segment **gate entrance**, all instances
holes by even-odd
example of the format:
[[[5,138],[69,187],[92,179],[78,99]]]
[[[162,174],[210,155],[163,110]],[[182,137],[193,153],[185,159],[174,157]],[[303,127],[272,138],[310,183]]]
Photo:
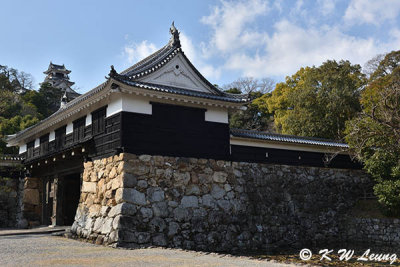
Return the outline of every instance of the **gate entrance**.
[[[63,225],[71,225],[73,224],[80,197],[80,173],[75,173],[77,174],[73,174],[63,177],[63,184],[61,188],[62,192],[61,191],[62,201],[61,199],[62,205],[62,209],[61,213]]]
[[[47,177],[43,182],[43,208],[42,212],[43,216],[42,218],[43,224],[52,225],[57,225],[61,226],[64,225],[68,226],[73,224],[75,215],[80,197],[80,190],[81,184],[80,173],[73,173],[57,178]]]

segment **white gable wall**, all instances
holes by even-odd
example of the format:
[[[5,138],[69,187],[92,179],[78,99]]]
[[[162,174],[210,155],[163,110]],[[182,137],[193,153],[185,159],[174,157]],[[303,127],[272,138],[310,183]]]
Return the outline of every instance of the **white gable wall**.
[[[177,54],[173,59],[163,66],[158,70],[138,80],[141,81],[151,83],[177,87],[185,89],[203,92],[212,93],[212,91],[192,69],[187,63],[181,54]]]

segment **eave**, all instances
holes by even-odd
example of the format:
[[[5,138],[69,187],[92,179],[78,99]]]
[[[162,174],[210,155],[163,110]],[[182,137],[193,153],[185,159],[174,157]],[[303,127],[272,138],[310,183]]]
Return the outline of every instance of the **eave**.
[[[143,96],[148,96],[160,99],[174,100],[178,102],[194,103],[211,106],[228,107],[226,108],[235,107],[240,107],[247,103],[247,99],[242,99],[226,98],[222,96],[218,96],[210,94],[199,93],[199,92],[166,86],[143,83],[142,82],[128,81],[113,79],[113,83],[119,86],[122,92],[139,94]]]
[[[275,134],[251,130],[237,129],[231,129],[231,145],[239,145],[259,147],[270,148],[293,150],[314,152],[327,153],[348,154],[348,144],[337,142],[332,140],[316,138],[312,138],[279,134]]]
[[[105,98],[111,94],[110,89],[110,80],[107,81],[86,93],[76,98],[69,102],[62,108],[57,111],[47,118],[30,127],[15,134],[7,136],[7,146],[16,146],[24,140],[32,136],[43,132],[50,127],[59,123],[78,113],[83,110],[100,101]]]
[[[314,152],[320,153],[337,154],[349,154],[346,150],[339,148],[328,147],[315,145],[310,145],[295,143],[290,143],[279,141],[261,140],[249,138],[237,137],[231,136],[230,140],[230,144],[233,145],[245,146],[256,147],[267,148],[280,149],[297,151]]]

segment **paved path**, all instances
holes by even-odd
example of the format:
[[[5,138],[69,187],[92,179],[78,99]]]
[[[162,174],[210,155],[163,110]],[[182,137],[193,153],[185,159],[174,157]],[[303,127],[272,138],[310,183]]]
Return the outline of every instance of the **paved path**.
[[[49,234],[58,232],[62,232],[71,227],[65,226],[57,226],[53,227],[49,226],[39,226],[41,227],[37,227],[29,229],[22,229],[8,228],[10,229],[4,228],[0,228],[0,237],[3,236],[23,235],[32,234]]]
[[[209,266],[266,266],[273,267],[298,266],[294,265],[282,264],[242,257],[225,256],[212,253],[203,253],[173,249],[152,248],[132,250],[116,249],[102,246],[98,246],[83,242],[47,235],[26,235],[0,236],[0,266],[100,266]]]

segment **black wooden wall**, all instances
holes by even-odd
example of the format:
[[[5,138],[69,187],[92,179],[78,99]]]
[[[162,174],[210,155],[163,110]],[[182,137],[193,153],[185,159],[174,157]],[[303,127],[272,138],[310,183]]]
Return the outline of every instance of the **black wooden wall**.
[[[189,107],[152,103],[152,115],[122,112],[122,145],[126,152],[137,154],[145,154],[175,156],[220,159],[228,159],[229,155],[229,128],[228,124],[205,121],[205,109],[193,108]]]
[[[345,168],[350,169],[358,169],[362,168],[360,163],[351,160],[350,156],[341,154],[335,156],[329,161],[325,161],[325,157],[330,155],[326,155],[323,153],[288,150],[268,148],[252,147],[248,146],[232,145],[231,148],[231,160],[236,161],[266,163],[270,163],[290,165],[312,166],[317,167]]]
[[[34,141],[28,143],[25,163],[43,159],[79,147],[85,148],[85,155],[89,158],[96,158],[117,153],[121,151],[140,155],[140,154],[219,159],[236,161],[324,167],[359,169],[361,165],[357,162],[352,161],[348,155],[337,155],[327,164],[324,160],[325,154],[321,153],[234,145],[230,146],[229,124],[205,121],[205,109],[156,103],[152,103],[152,115],[127,112],[122,112],[106,118],[106,107],[97,110],[92,113],[92,125],[85,126],[85,116],[74,122],[73,133],[66,135],[64,126],[56,130],[55,140],[50,142],[48,134],[41,137],[40,147],[34,148]]]

